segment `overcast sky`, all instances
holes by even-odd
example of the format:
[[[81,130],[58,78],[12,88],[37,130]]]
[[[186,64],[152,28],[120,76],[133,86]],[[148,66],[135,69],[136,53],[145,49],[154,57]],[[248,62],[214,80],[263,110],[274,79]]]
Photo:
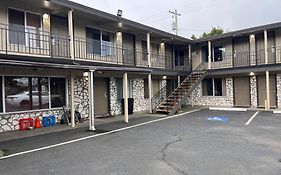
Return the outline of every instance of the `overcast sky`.
[[[190,37],[192,34],[199,35],[210,30],[214,26],[220,26],[226,31],[230,31],[276,22],[281,22],[281,0],[72,0],[72,1],[104,11],[115,15],[118,9],[123,9],[123,17],[132,20],[166,31],[172,32],[171,24],[173,19],[169,13],[169,10],[173,10],[177,9],[180,14],[181,12],[181,17],[179,17],[179,35],[186,37]]]

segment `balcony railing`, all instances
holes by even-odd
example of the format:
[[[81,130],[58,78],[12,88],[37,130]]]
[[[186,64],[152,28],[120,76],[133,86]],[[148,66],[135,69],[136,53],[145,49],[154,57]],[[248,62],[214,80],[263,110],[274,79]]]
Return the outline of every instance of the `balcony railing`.
[[[60,57],[67,58],[70,56],[69,41],[69,37],[60,35],[54,35],[49,32],[43,31],[39,29],[20,26],[18,25],[10,25],[0,24],[0,52],[8,54],[25,55],[43,56],[50,57]]]
[[[0,24],[0,54],[6,54],[28,56],[33,56],[61,58],[70,59],[70,37],[58,34],[48,32],[34,28],[15,25]],[[76,59],[92,61],[97,63],[114,64],[133,67],[148,67],[148,53],[144,50],[139,50],[132,48],[124,48],[113,43],[112,42],[95,40],[86,38],[82,38],[74,37],[74,55]],[[191,62],[186,58],[181,58],[185,63],[177,66],[173,65],[173,57],[157,53],[151,53],[151,67],[155,68],[170,69],[186,69],[190,70]]]
[[[266,64],[265,55],[265,50],[259,50],[255,52],[236,52],[228,54],[224,54],[221,58],[216,59],[211,62],[211,69],[212,69],[235,68],[240,67],[264,65]],[[268,60],[267,64],[276,64],[281,63],[281,47],[276,47],[278,48],[269,49],[267,50],[268,56]],[[205,64],[205,69],[209,69],[209,64],[207,61]]]

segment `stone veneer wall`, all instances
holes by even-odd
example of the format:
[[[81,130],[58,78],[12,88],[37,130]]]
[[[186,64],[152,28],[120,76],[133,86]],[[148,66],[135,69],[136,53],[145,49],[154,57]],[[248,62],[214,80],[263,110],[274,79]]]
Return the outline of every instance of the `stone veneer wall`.
[[[277,97],[277,105],[279,109],[281,106],[281,74],[277,74],[276,77],[276,83]]]
[[[18,130],[19,128],[19,124],[18,120],[22,118],[27,118],[31,117],[31,118],[35,119],[36,116],[45,116],[54,115],[58,117],[59,120],[61,118],[63,114],[63,110],[61,109],[52,109],[50,110],[39,111],[27,112],[20,112],[12,114],[4,114],[0,115],[0,132],[15,130]]]
[[[194,105],[203,106],[232,106],[234,105],[233,90],[233,78],[226,78],[226,96],[202,96],[201,85],[201,84],[196,88],[195,89],[193,93],[193,103]]]
[[[144,79],[134,79],[132,80],[133,82],[133,90],[134,106],[134,112],[142,111],[147,110],[149,110],[149,100],[144,98]]]
[[[81,113],[81,117],[87,119],[88,119],[89,115],[89,98],[88,79],[87,75],[86,77],[81,76],[83,77],[76,77],[74,78],[75,82],[74,87],[74,97],[75,109],[79,111]]]
[[[250,79],[250,99],[251,107],[257,107],[258,103],[257,94],[257,77],[255,76],[251,76]]]
[[[122,113],[121,104],[121,100],[120,102],[117,98],[117,83],[115,78],[110,78],[109,97],[110,95],[110,115],[114,116],[117,115],[121,114]]]

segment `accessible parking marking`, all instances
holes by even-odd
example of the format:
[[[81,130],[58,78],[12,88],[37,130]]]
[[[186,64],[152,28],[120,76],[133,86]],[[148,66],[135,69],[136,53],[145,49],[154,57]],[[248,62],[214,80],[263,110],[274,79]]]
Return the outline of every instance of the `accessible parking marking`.
[[[258,111],[244,124],[247,126],[251,123],[254,118],[258,115],[259,111]]]
[[[110,131],[104,133],[96,134],[84,137],[77,139],[72,140],[65,142],[60,143],[52,145],[39,148],[26,151],[20,152],[5,156],[1,157],[0,156],[0,160],[1,160],[18,156],[30,153],[36,152],[53,148],[78,142],[89,139],[101,136],[107,135],[118,132],[142,126],[157,122],[166,120],[174,118],[188,114],[196,112],[202,110],[200,109],[196,109],[198,110],[194,110],[179,114],[158,119],[142,123],[126,127]]]

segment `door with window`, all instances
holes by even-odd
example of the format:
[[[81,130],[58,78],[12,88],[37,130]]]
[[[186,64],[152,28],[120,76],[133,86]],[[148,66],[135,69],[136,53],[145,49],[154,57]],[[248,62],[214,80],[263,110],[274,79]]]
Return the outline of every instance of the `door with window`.
[[[235,106],[248,107],[250,106],[250,82],[249,77],[235,77],[234,80],[234,104]]]

